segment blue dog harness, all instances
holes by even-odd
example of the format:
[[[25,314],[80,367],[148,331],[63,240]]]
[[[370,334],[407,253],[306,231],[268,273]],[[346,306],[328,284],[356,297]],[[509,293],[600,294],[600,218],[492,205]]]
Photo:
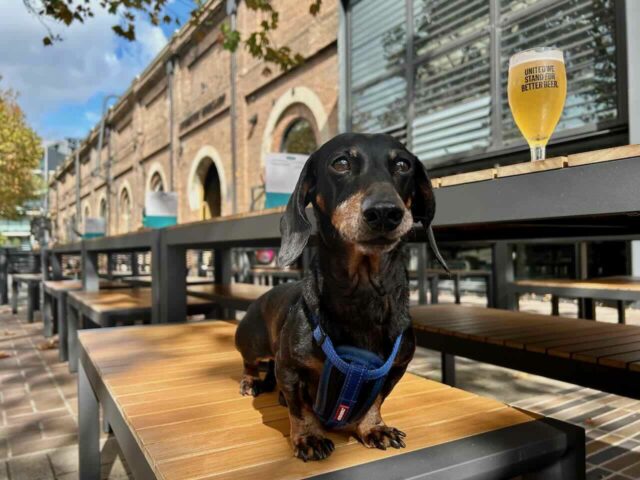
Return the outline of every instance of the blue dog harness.
[[[321,327],[317,315],[312,312],[311,319],[315,327],[313,333],[314,339],[322,349],[326,357],[314,405],[314,411],[326,428],[337,428],[356,421],[366,413],[373,403],[381,389],[398,353],[402,338],[402,332],[396,339],[391,353],[386,361],[370,351],[350,346],[340,346],[334,348],[333,343]]]

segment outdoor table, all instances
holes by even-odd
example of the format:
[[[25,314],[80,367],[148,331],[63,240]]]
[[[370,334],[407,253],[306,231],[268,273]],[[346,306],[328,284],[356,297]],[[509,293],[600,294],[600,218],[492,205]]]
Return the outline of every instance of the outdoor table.
[[[64,279],[65,271],[64,272],[63,257],[66,256],[81,256],[82,250],[82,242],[80,241],[63,244],[59,244],[53,245],[44,249],[43,276],[44,280],[59,280]]]
[[[173,325],[160,325],[84,331],[80,333],[79,400],[79,441],[80,479],[99,480],[101,468],[99,406],[112,429],[126,461],[136,479],[188,480],[198,478],[243,479],[354,478],[371,479],[440,478],[450,480],[473,478],[510,478],[528,472],[531,479],[568,480],[585,478],[584,432],[581,428],[510,407],[499,402],[406,373],[383,405],[382,414],[387,422],[406,432],[406,449],[366,449],[347,433],[329,433],[337,448],[327,460],[305,463],[293,457],[289,439],[288,410],[279,405],[277,391],[256,398],[239,396],[238,383],[242,370],[242,360],[234,345],[235,323],[216,321]]]
[[[521,293],[552,294],[552,315],[559,315],[558,297],[573,298],[583,298],[588,300],[588,305],[582,316],[587,319],[595,320],[595,308],[594,299],[607,300],[613,300],[617,302],[618,314],[618,323],[625,323],[625,301],[640,301],[640,278],[628,276],[613,276],[583,280],[561,279],[547,279],[519,280],[512,283],[509,288],[517,298]]]
[[[44,333],[45,337],[50,337],[57,331],[59,338],[59,359],[66,362],[68,358],[67,341],[66,303],[68,292],[82,290],[82,280],[49,280],[43,282],[43,297],[44,305],[43,309],[44,327]],[[119,288],[128,288],[131,286],[118,281],[100,280],[100,289]]]
[[[36,310],[40,310],[40,303],[39,299],[40,285],[42,281],[42,274],[38,273],[17,273],[12,275],[12,290],[11,301],[12,313],[16,314],[18,311],[18,301],[20,285],[23,283],[27,285],[28,292],[27,313],[27,319],[31,324],[34,320],[34,313]]]
[[[456,304],[461,304],[461,291],[460,286],[461,280],[471,278],[480,278],[485,282],[487,300],[488,306],[491,306],[491,300],[493,296],[491,291],[492,285],[492,272],[487,270],[475,270],[453,269],[448,272],[442,269],[426,269],[426,279],[428,282],[431,295],[431,303],[435,304],[439,303],[439,281],[442,279],[451,279],[453,283],[454,300]],[[418,279],[418,272],[412,269],[409,273],[409,279]]]
[[[12,248],[0,248],[0,304],[6,304],[9,302],[8,289],[9,275],[17,273],[32,273],[40,270],[40,252],[36,250],[27,251],[19,250]]]
[[[272,288],[267,286],[240,283],[222,284],[209,284],[205,285],[189,285],[187,291],[188,295],[209,300],[227,310],[224,314],[224,318],[235,318],[235,310],[247,310],[251,303]]]
[[[151,288],[125,288],[90,292],[86,291],[68,291],[66,316],[69,363],[69,370],[74,373],[77,369],[78,353],[78,330],[82,328],[105,327],[113,327],[120,322],[132,325],[137,319],[147,323],[151,320],[153,295]],[[193,296],[188,296],[187,315],[204,314],[210,314],[213,306],[211,301]]]
[[[433,224],[437,241],[489,246],[492,251],[492,306],[509,309],[515,306],[514,297],[508,286],[515,281],[511,243],[544,242],[560,239],[576,241],[592,239],[632,239],[640,237],[640,223],[637,219],[640,203],[637,180],[640,176],[640,145],[615,148],[560,157],[433,179],[437,208]],[[186,271],[185,252],[187,248],[215,248],[218,266],[216,281],[223,284],[230,283],[231,272],[229,250],[233,247],[278,247],[280,242],[279,224],[283,207],[170,227],[163,230],[163,268],[168,272]],[[160,316],[163,322],[173,318],[185,318],[186,282],[176,282],[170,273],[160,279]],[[422,229],[415,228],[410,237],[411,241],[424,243],[426,239]],[[315,233],[315,217],[309,208],[308,216]]]

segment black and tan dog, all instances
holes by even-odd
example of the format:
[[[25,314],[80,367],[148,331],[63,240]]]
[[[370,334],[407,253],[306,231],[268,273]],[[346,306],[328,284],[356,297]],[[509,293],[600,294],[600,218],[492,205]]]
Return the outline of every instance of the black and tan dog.
[[[372,406],[348,427],[366,447],[404,447],[404,433],[385,424],[380,415],[380,406],[403,374],[414,353],[415,341],[409,314],[409,288],[402,237],[410,231],[415,221],[421,221],[434,248],[430,225],[435,209],[434,197],[427,174],[421,162],[393,137],[386,135],[343,134],[332,139],[311,155],[304,167],[281,221],[282,243],[278,260],[281,265],[289,265],[300,255],[308,241],[312,228],[304,210],[309,203],[313,205],[318,227],[318,254],[310,273],[301,282],[284,284],[276,287],[252,304],[237,330],[236,345],[244,359],[244,374],[240,384],[240,393],[257,395],[278,386],[289,410],[294,455],[306,461],[327,458],[335,447],[312,409],[326,355],[312,336],[314,328],[310,316],[315,314],[323,329],[335,345],[348,345],[367,350],[387,359],[397,336],[404,332],[398,353],[381,390]],[[259,362],[269,360],[269,369],[264,379],[259,378]]]

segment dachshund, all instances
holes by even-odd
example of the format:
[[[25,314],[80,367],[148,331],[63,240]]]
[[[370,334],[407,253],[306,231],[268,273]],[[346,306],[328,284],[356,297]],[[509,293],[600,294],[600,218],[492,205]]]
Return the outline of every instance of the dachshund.
[[[240,384],[240,394],[254,396],[279,388],[281,403],[287,406],[290,420],[290,436],[295,456],[303,460],[322,460],[332,453],[334,445],[313,408],[326,356],[314,335],[313,317],[317,318],[322,329],[334,344],[351,346],[371,352],[382,358],[388,358],[396,340],[402,334],[399,348],[383,384],[370,407],[342,429],[351,432],[366,448],[404,448],[404,433],[384,423],[379,408],[404,373],[415,352],[415,338],[409,313],[409,286],[406,264],[408,257],[403,239],[417,221],[421,222],[437,259],[447,268],[437,249],[430,225],[435,213],[435,200],[430,181],[423,164],[396,139],[388,135],[347,133],[336,136],[318,149],[307,160],[281,220],[280,228],[282,236],[278,262],[282,266],[290,265],[299,257],[309,240],[313,228],[305,208],[311,203],[315,216],[317,231],[317,254],[308,273],[301,281],[278,285],[253,303],[237,327],[235,343],[243,358],[244,371]],[[260,362],[268,361],[267,374],[260,378]]]

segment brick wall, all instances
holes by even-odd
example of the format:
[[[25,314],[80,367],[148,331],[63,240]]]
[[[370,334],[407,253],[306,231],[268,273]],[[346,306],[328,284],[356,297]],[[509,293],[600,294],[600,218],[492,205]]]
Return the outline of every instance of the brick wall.
[[[217,167],[221,183],[221,210],[223,215],[231,214],[233,192],[230,106],[231,102],[230,55],[220,44],[219,28],[224,18],[224,2],[216,2],[210,6],[211,16],[205,28],[184,27],[123,95],[106,117],[109,130],[105,136],[100,169],[96,172],[99,124],[92,130],[81,147],[81,206],[93,216],[99,216],[101,200],[108,198],[111,212],[108,229],[110,234],[122,232],[121,191],[127,188],[131,202],[131,230],[141,227],[144,198],[151,175],[157,172],[162,177],[165,190],[169,190],[170,174],[169,83],[166,64],[173,59],[173,92],[174,104],[173,154],[174,190],[179,194],[179,222],[200,220],[205,214],[202,182],[211,164]],[[278,149],[285,127],[298,116],[305,116],[316,129],[318,144],[337,132],[338,71],[336,43],[338,16],[337,1],[323,2],[321,14],[314,18],[308,12],[308,3],[295,0],[273,0],[280,13],[280,26],[271,38],[276,45],[288,45],[307,59],[303,66],[284,74],[270,65],[271,74],[265,75],[265,64],[252,58],[244,49],[238,50],[236,83],[237,121],[236,185],[238,212],[251,209],[251,188],[261,186],[264,153]],[[62,226],[75,214],[75,176],[73,158],[69,158],[52,179],[49,203],[56,230],[54,237],[66,241]],[[263,17],[250,11],[241,3],[238,13],[238,26],[245,31],[255,28]],[[105,182],[108,155],[113,189],[108,196]]]

